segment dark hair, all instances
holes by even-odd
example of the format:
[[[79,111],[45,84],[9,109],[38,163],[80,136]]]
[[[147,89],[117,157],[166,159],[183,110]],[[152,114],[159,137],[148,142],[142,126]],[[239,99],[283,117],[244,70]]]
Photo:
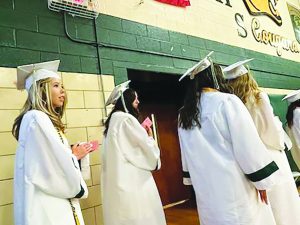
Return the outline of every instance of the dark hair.
[[[136,91],[130,88],[128,89],[126,89],[123,93],[125,104],[129,114],[133,115],[134,117],[138,119],[139,114],[139,110],[134,108],[132,104],[134,101],[136,97]],[[105,128],[104,133],[103,131],[104,136],[106,136],[108,131],[111,118],[111,117],[116,111],[120,111],[125,112],[124,105],[123,107],[121,96],[116,102],[115,106],[114,107],[108,117],[104,124]]]
[[[298,107],[300,107],[300,99],[296,101],[291,103],[288,107],[288,108],[286,116],[287,123],[289,128],[291,128],[291,127],[293,124],[293,111]]]
[[[212,76],[211,68],[209,66],[209,68],[195,75],[195,78],[192,80],[189,79],[187,82],[186,93],[183,106],[179,111],[179,127],[181,127],[186,130],[191,129],[196,126],[200,127],[201,129],[200,118],[200,109],[199,104],[201,96],[202,90],[205,87],[214,88],[214,84]],[[221,71],[220,66],[215,64],[214,66],[215,70],[216,73]]]

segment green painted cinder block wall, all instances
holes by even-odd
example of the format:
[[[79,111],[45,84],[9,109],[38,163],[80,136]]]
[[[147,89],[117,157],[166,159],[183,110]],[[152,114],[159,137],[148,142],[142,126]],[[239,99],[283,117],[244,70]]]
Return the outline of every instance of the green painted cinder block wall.
[[[130,50],[99,46],[101,71],[102,74],[113,74],[117,84],[127,79],[127,69],[134,69],[168,73],[179,75],[185,70],[210,51],[215,51],[213,58],[222,65],[227,65],[241,59],[248,58],[255,58],[256,60],[250,63],[251,68],[260,85],[264,87],[292,89],[297,89],[300,85],[300,70],[299,63],[249,50],[228,45],[221,43],[163,29],[106,15],[100,14],[96,22],[96,34],[100,43],[126,48]],[[63,17],[61,13],[53,12],[48,9],[46,0],[9,0],[0,2],[0,66],[9,67],[15,67],[21,64],[30,63],[60,58],[61,62],[60,71],[79,72],[99,74],[98,56],[96,47],[91,45],[75,43],[67,38],[64,31]],[[95,42],[95,32],[92,20],[84,19],[68,16],[67,20],[68,30],[71,36],[78,39]],[[142,53],[137,50],[166,54],[175,57],[162,56],[154,54]]]
[[[92,20],[67,16],[68,33],[76,39],[93,42],[98,38],[98,42],[103,43],[99,47],[101,71],[102,74],[114,75],[117,84],[127,79],[127,69],[135,69],[179,75],[210,51],[215,51],[213,59],[224,66],[245,58],[256,58],[249,64],[260,86],[273,88],[296,89],[300,88],[300,63],[229,45],[151,26],[106,15],[100,14],[96,21],[96,30]],[[64,30],[63,14],[51,11],[47,7],[47,0],[9,0],[0,2],[0,66],[13,67],[23,64],[56,59],[61,59],[60,71],[77,72],[100,74],[96,46],[77,43],[68,39]],[[273,96],[271,100],[275,107],[275,112],[284,121],[286,106]],[[111,48],[104,45],[111,45],[123,48]],[[163,56],[158,54],[166,54],[170,56]],[[148,51],[143,53],[138,51]]]

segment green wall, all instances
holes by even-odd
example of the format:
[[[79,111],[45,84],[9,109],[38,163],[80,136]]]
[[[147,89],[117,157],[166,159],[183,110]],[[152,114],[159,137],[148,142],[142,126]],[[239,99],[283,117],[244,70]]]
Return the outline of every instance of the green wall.
[[[286,95],[280,95],[270,94],[269,97],[272,105],[274,109],[274,114],[278,116],[279,116],[280,120],[284,123],[286,123],[286,118],[285,120],[288,105],[287,101],[282,101],[282,98]],[[298,87],[299,89],[300,87],[300,86]]]
[[[98,41],[104,44],[117,46],[124,49],[99,46],[101,70],[102,74],[114,74],[117,84],[127,79],[127,68],[134,69],[168,73],[179,75],[200,58],[205,56],[210,51],[215,51],[213,58],[222,65],[227,65],[241,59],[248,58],[256,58],[249,64],[260,85],[265,87],[295,89],[300,87],[300,70],[299,63],[245,49],[232,46],[167,30],[106,15],[100,15],[96,21],[96,26]],[[63,17],[61,13],[53,12],[48,9],[46,0],[8,0],[0,2],[0,66],[15,67],[21,64],[30,63],[60,58],[62,62],[59,70],[99,74],[98,58],[96,47],[91,45],[75,43],[66,37],[63,26]],[[78,39],[88,41],[95,41],[95,33],[92,20],[74,18],[68,15],[67,19],[68,29],[71,36]],[[167,54],[164,57],[158,54]]]

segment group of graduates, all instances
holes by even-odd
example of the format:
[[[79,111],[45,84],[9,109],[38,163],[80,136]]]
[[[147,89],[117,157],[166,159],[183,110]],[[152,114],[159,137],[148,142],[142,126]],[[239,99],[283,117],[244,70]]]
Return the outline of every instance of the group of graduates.
[[[179,113],[178,133],[180,141],[183,169],[191,175],[185,178],[185,184],[192,184],[195,189],[198,211],[202,225],[236,225],[240,224],[259,225],[300,225],[300,200],[290,167],[284,150],[291,146],[291,141],[286,134],[278,117],[275,116],[267,94],[259,90],[258,85],[247,68],[243,65],[251,60],[240,61],[222,69],[207,56],[183,75],[191,78],[184,103]],[[296,149],[300,140],[300,133],[294,132],[300,118],[291,111],[288,120],[289,128],[293,145]],[[299,107],[300,91],[295,91],[284,98],[291,102],[298,101]]]
[[[249,60],[241,61],[224,68],[212,61],[211,53],[184,73],[179,80],[186,80],[186,94],[183,105],[179,111],[178,124],[178,133],[181,151],[184,184],[193,185],[201,225],[300,225],[300,200],[290,167],[284,150],[292,148],[294,160],[300,165],[300,90],[292,92],[284,98],[290,103],[287,115],[287,130],[290,137],[286,134],[278,117],[275,116],[267,94],[260,91],[248,68],[244,66]],[[17,67],[17,89],[27,89],[28,97],[20,115],[16,118],[13,128],[13,133],[19,143],[16,155],[14,187],[14,213],[16,225],[84,225],[83,219],[78,199],[87,197],[88,192],[84,178],[84,160],[88,160],[88,155],[92,150],[88,143],[79,143],[70,147],[64,135],[65,127],[62,120],[67,100],[65,89],[57,72],[59,61],[53,61]],[[139,103],[138,94],[129,85],[129,80],[115,87],[105,105],[114,104],[113,108],[105,122],[104,136],[101,153],[102,163],[101,180],[102,202],[104,225],[167,225],[158,190],[151,172],[161,168],[160,151],[154,139],[151,127],[141,125],[139,121]]]
[[[179,111],[178,130],[184,176],[183,181],[185,185],[192,185],[195,191],[198,211],[201,225],[300,225],[300,199],[285,152],[293,146],[293,153],[295,161],[300,162],[296,154],[300,141],[299,123],[300,103],[300,91],[293,91],[283,99],[291,103],[287,112],[288,130],[291,140],[286,133],[279,118],[275,116],[267,94],[259,90],[258,85],[248,69],[244,65],[251,60],[240,61],[223,69],[210,58],[211,53],[187,71],[178,81],[186,79],[186,96],[182,107]],[[132,103],[138,100],[137,93],[128,87],[129,81],[116,87],[113,94],[115,107],[107,120],[104,139],[102,173],[104,221],[104,225],[141,225],[165,225],[166,223],[161,202],[151,171],[155,170],[160,168],[159,150],[156,145],[149,128],[143,128],[138,122],[138,107]]]

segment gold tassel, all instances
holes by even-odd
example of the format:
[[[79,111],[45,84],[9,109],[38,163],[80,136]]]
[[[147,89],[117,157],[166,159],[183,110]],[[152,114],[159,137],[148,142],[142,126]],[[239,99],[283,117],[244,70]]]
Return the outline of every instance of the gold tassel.
[[[74,211],[74,217],[76,225],[80,225],[80,223],[77,215]]]
[[[75,208],[72,203],[70,199],[69,200],[72,210],[75,222],[76,225],[80,225],[80,224],[77,214],[75,210]]]
[[[71,200],[72,199],[69,199],[69,203],[70,203],[72,209],[73,215],[75,221],[75,225],[80,225],[80,223],[76,212],[75,208],[72,203]],[[56,128],[59,136],[62,142],[63,143],[64,143],[61,132],[60,131],[58,128]]]

